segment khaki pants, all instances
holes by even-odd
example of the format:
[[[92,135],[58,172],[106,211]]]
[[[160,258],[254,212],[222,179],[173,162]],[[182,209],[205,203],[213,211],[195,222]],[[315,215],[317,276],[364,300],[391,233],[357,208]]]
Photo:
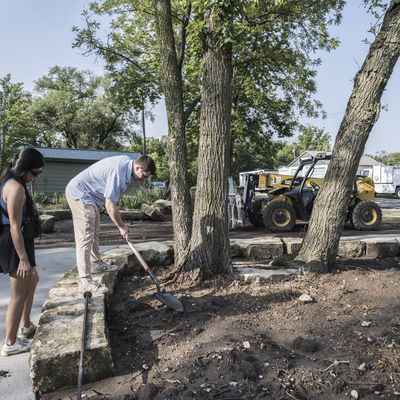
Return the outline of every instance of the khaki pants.
[[[75,239],[76,245],[76,253],[78,273],[80,278],[91,278],[91,265],[100,264],[101,260],[99,248],[100,216],[93,205],[83,203],[79,200],[74,200],[66,191],[66,197],[72,213]]]

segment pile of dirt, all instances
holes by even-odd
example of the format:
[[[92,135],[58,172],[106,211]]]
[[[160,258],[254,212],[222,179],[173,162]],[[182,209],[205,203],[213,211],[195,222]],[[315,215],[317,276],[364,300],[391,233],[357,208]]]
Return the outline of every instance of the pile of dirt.
[[[330,274],[318,275],[293,276],[284,281],[261,284],[246,284],[232,278],[220,278],[201,285],[176,284],[167,281],[169,269],[157,269],[153,271],[162,283],[165,278],[165,288],[182,302],[185,311],[177,313],[160,303],[155,297],[155,285],[148,276],[127,276],[120,281],[109,303],[107,316],[116,375],[106,380],[85,385],[83,392],[85,399],[163,400],[168,399],[218,400],[239,399],[316,399],[375,398],[400,399],[400,307],[399,260],[357,260],[338,260],[336,270]],[[42,395],[43,400],[75,399],[75,390]]]

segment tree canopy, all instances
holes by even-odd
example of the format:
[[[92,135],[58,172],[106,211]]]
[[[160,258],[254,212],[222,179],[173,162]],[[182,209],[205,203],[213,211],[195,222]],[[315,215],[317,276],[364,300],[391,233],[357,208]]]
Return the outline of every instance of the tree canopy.
[[[1,154],[1,166],[5,166],[6,159],[18,151],[18,147],[33,144],[34,138],[37,132],[33,129],[31,117],[29,113],[29,109],[32,103],[32,97],[30,93],[23,90],[23,83],[11,83],[11,74],[7,74],[5,77],[0,79],[0,130],[1,138],[0,142]]]
[[[37,96],[32,106],[32,110],[37,129],[47,135],[61,135],[67,148],[121,149],[123,145],[127,145],[138,136],[133,128],[138,122],[138,116],[128,99],[119,94],[119,87],[107,78],[94,76],[91,71],[79,71],[75,68],[55,66],[49,70],[49,74],[37,80],[35,86]]]
[[[236,0],[232,2],[232,19],[221,27],[221,41],[231,42],[233,47],[232,63],[233,67],[232,138],[233,145],[232,152],[238,147],[237,153],[249,145],[261,158],[264,151],[257,143],[263,143],[263,148],[271,146],[273,134],[279,138],[290,137],[300,124],[298,117],[302,115],[315,116],[324,116],[321,103],[311,98],[316,92],[315,82],[316,68],[320,63],[314,52],[319,49],[332,50],[338,45],[338,41],[330,37],[328,31],[329,24],[339,24],[344,1],[334,0],[319,2],[304,0],[297,2],[295,8],[292,2],[266,0],[254,2]],[[90,3],[89,7],[83,14],[86,20],[86,28],[75,27],[76,37],[75,46],[80,47],[85,55],[93,54],[104,59],[108,70],[128,83],[127,90],[138,97],[142,96],[151,103],[156,102],[163,90],[160,77],[160,60],[155,38],[154,17],[154,5],[152,1],[105,0]],[[201,16],[207,7],[222,6],[225,2],[191,2],[171,1],[171,12],[178,66],[182,74],[183,96],[185,115],[189,124],[197,124],[197,129],[191,129],[190,139],[196,141],[194,134],[199,128],[199,120],[191,115],[199,103],[202,71],[202,43],[204,22]],[[102,35],[106,27],[106,36]]]

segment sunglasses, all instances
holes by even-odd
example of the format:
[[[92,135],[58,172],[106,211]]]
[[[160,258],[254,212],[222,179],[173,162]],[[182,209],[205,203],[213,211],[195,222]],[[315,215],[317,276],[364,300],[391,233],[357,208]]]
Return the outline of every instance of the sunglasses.
[[[36,177],[42,173],[42,169],[38,170],[40,171],[35,172],[31,170],[29,170],[30,173],[35,177]]]

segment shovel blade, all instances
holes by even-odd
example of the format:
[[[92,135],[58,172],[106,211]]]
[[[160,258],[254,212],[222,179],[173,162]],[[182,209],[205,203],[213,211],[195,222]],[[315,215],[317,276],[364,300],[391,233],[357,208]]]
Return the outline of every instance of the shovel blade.
[[[178,312],[182,312],[183,310],[183,306],[181,302],[176,298],[169,293],[167,292],[160,293],[162,292],[157,292],[156,294],[156,298],[164,304]]]

